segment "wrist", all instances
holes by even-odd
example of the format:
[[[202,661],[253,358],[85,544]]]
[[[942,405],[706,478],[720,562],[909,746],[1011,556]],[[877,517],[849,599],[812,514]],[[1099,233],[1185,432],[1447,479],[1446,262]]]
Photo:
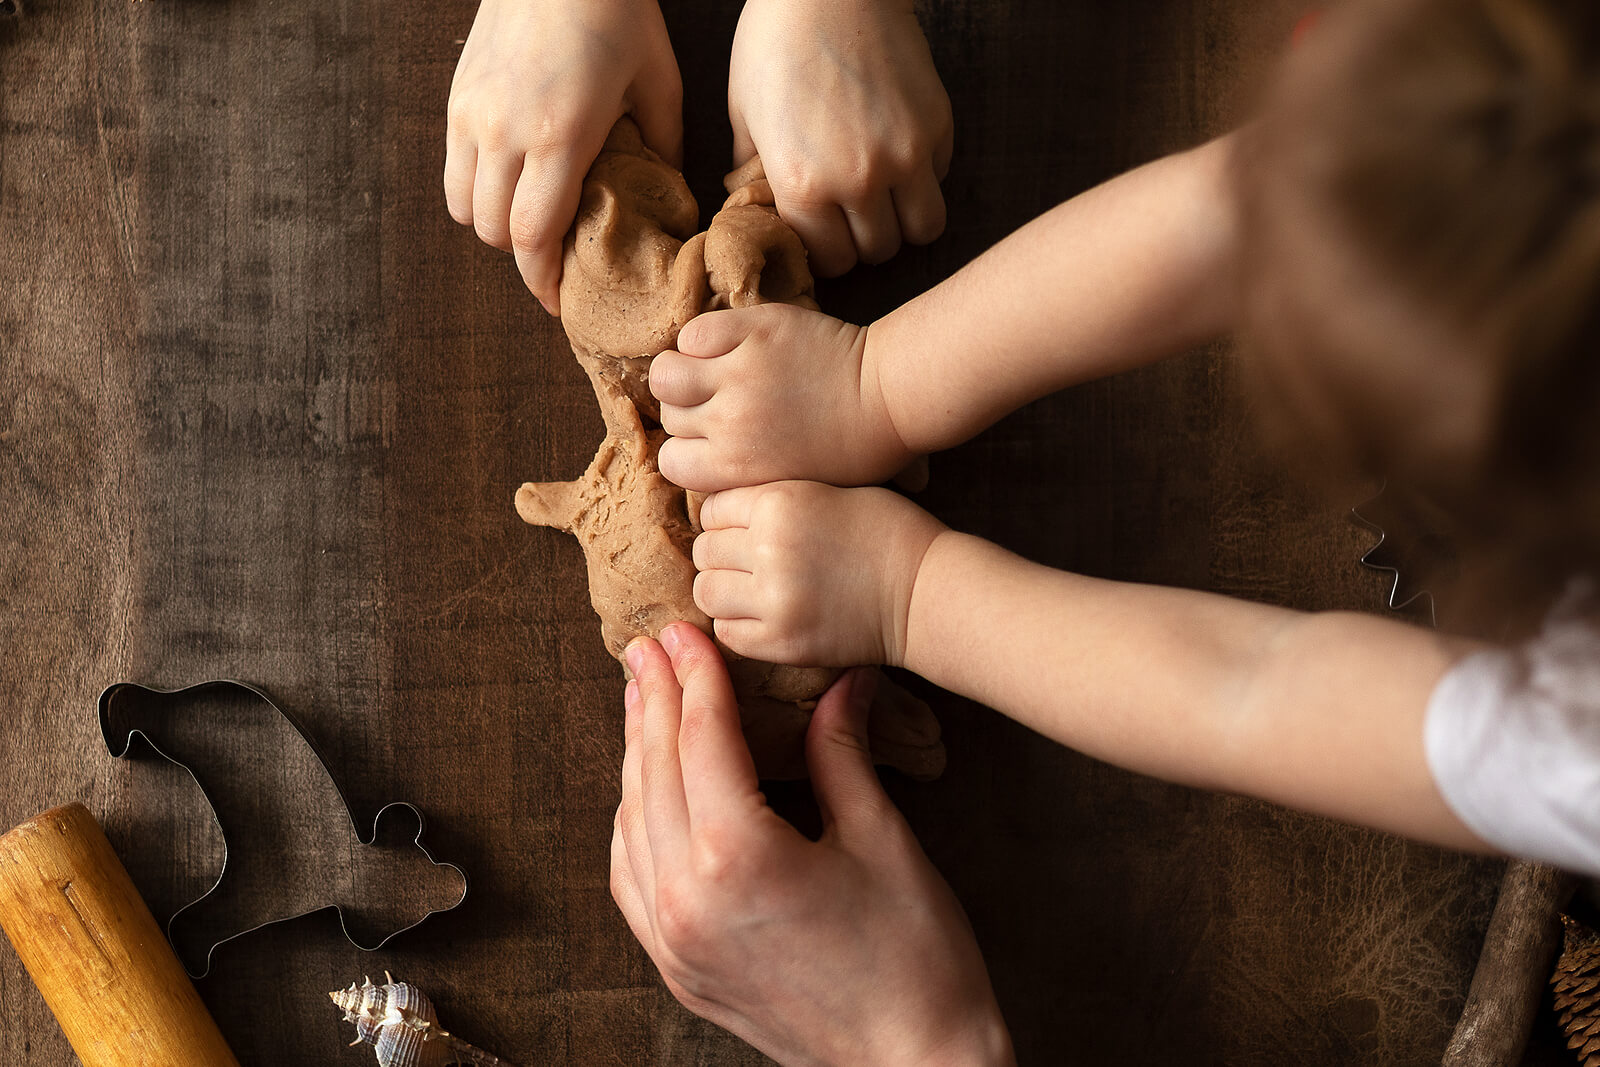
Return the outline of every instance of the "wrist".
[[[892,393],[897,340],[894,328],[888,316],[861,329],[861,350],[858,391],[864,420],[871,426],[886,460],[890,461],[890,475],[926,451],[915,447],[900,427],[908,423],[904,412],[897,412]]]
[[[1016,1059],[1009,1031],[996,1003],[991,999],[973,1018],[939,1036],[921,1035],[916,1039],[905,1043],[900,1054],[887,1057],[881,1062],[930,1067],[1015,1067]]]
[[[926,677],[925,671],[918,668],[918,662],[926,659],[928,628],[918,616],[928,610],[927,603],[932,587],[938,584],[938,574],[954,543],[959,541],[963,536],[927,516],[935,525],[913,557],[914,561],[900,583],[899,594],[901,598],[895,605],[893,614],[894,626],[886,637],[885,664],[910,670]]]

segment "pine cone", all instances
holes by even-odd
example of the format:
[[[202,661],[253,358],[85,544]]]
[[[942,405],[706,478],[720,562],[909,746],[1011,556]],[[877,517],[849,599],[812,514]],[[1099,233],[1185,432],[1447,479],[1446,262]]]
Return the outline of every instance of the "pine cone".
[[[1563,948],[1551,978],[1555,1008],[1570,1048],[1576,1053],[1583,1067],[1600,1067],[1600,935],[1579,921],[1563,914],[1564,936]]]

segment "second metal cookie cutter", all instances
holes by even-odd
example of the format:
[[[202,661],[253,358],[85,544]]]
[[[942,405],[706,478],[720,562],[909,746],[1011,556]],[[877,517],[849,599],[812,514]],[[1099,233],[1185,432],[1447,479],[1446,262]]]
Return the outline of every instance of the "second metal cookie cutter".
[[[359,949],[373,952],[434,914],[456,908],[467,896],[467,878],[458,866],[436,860],[423,844],[424,821],[420,810],[406,802],[389,803],[376,813],[370,833],[363,833],[325,758],[299,723],[255,686],[219,679],[176,690],[159,690],[127,682],[110,686],[98,698],[98,716],[103,738],[112,757],[128,757],[134,738],[141,738],[156,754],[186,770],[203,791],[223,838],[223,867],[211,889],[178,909],[167,923],[167,936],[192,977],[205,977],[217,946],[263,927],[334,907],[345,937]]]

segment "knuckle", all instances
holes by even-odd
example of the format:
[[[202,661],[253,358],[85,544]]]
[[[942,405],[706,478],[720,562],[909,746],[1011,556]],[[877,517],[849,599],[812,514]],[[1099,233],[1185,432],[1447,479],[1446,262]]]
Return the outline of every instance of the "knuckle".
[[[698,834],[695,844],[694,862],[698,881],[705,886],[736,892],[746,883],[755,869],[749,849],[738,834],[721,825],[711,824]]]
[[[509,244],[504,221],[495,219],[488,215],[475,213],[473,223],[475,231],[480,239],[486,243],[496,247],[505,248]]]
[[[656,891],[656,910],[657,930],[661,941],[680,957],[692,957],[708,933],[706,910],[702,907],[699,895],[691,889],[687,889],[677,880],[666,880],[658,884]]]
[[[480,142],[485,151],[492,153],[510,151],[515,132],[515,120],[509,112],[500,107],[489,107],[480,112],[478,119]]]
[[[567,109],[548,108],[541,112],[528,128],[526,136],[527,154],[534,156],[558,155],[565,152],[581,137],[583,124],[578,116]]]
[[[549,249],[556,241],[556,228],[549,216],[532,210],[519,208],[512,211],[508,224],[508,235],[514,247],[524,253],[537,255]]]
[[[791,164],[777,167],[769,176],[776,193],[780,194],[792,204],[801,207],[818,207],[832,202],[830,184],[822,172],[814,166],[807,163]]]
[[[662,975],[664,983],[674,998],[687,1009],[698,1015],[704,1015],[708,1002],[703,984],[690,974],[669,975],[666,968],[662,968]]]

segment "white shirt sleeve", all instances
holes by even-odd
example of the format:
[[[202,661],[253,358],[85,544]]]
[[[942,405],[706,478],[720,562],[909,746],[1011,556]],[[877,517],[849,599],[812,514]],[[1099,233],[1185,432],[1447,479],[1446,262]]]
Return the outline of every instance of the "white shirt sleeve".
[[[1477,653],[1452,666],[1432,692],[1424,724],[1426,759],[1443,799],[1465,825],[1487,843],[1507,853],[1600,877],[1600,625],[1589,611],[1575,611],[1579,598],[1569,596],[1552,614],[1541,633],[1518,647]]]

